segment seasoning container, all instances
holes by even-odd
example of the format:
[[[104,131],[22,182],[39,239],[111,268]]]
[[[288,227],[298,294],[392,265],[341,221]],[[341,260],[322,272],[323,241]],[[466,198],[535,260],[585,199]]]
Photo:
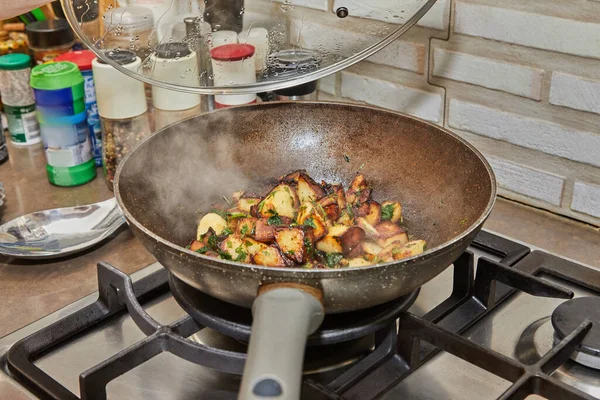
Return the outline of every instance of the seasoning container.
[[[249,44],[255,47],[255,71],[259,73],[266,68],[267,64],[266,62],[269,51],[269,42],[267,29],[260,27],[250,27],[250,28],[240,33],[238,36],[239,43],[245,44]]]
[[[238,43],[238,36],[237,32],[228,30],[223,30],[219,31],[212,32],[209,36],[209,44],[211,49],[219,46]]]
[[[170,82],[183,86],[198,86],[199,82],[198,75],[198,64],[196,52],[190,50],[186,43],[179,42],[172,42],[159,45],[152,56],[152,76],[155,80]],[[200,113],[201,97],[197,94],[184,93],[159,87],[154,85],[152,90],[155,112],[156,130],[183,119]]]
[[[0,165],[7,161],[9,157],[8,150],[3,131],[3,128],[1,118],[0,120]]]
[[[25,26],[30,48],[34,54],[34,58],[37,64],[41,64],[53,61],[58,56],[71,50],[75,42],[74,34],[68,23],[65,19],[57,19],[34,22]]]
[[[255,50],[254,46],[247,44],[229,44],[213,48],[210,52],[215,86],[226,85],[230,85],[251,84],[256,82],[254,54]],[[243,94],[239,95],[215,95],[215,108],[222,108],[237,105],[247,104],[256,102],[256,94]]]
[[[102,15],[104,27],[106,34],[104,38],[105,47],[113,49],[126,50],[133,51],[143,62],[152,53],[152,49],[157,45],[157,36],[152,34],[155,28],[154,15],[151,9],[137,5],[127,5],[129,6],[115,8],[107,11]]]
[[[84,102],[84,80],[76,64],[68,62],[57,62],[37,66],[32,70],[30,83],[34,90],[35,98],[40,110],[38,115],[46,156],[47,164],[46,168],[49,181],[53,184],[59,186],[74,186],[86,183],[93,179],[96,175],[96,169],[91,150],[91,144]],[[50,110],[44,114],[44,107]],[[57,107],[52,107],[53,102]]]
[[[100,123],[100,118],[97,105],[95,87],[92,69],[92,62],[96,57],[92,51],[87,50],[79,51],[66,53],[56,58],[56,61],[67,61],[75,63],[78,67],[84,79],[84,95],[85,109],[87,113],[87,120],[90,131],[90,136],[92,148],[92,153],[97,167],[102,167],[102,133]]]
[[[127,76],[99,59],[95,59],[92,63],[93,73],[96,86],[96,92],[99,115],[101,119],[103,150],[103,163],[105,176],[108,187],[113,190],[114,176],[118,165],[125,155],[130,151],[143,139],[151,134],[147,111],[148,107],[143,83]],[[141,60],[134,52],[121,50],[106,52],[106,57],[130,70],[137,70],[141,64]]]
[[[16,53],[0,56],[0,91],[2,95],[3,108],[7,118],[9,132],[11,136],[11,141],[17,145],[29,145],[41,142],[39,125],[36,116],[36,109],[34,95],[29,83],[31,59],[28,55]]]
[[[312,52],[309,51],[296,49],[297,50],[285,50],[274,53],[269,56],[269,68],[264,72],[263,77],[268,77],[277,76],[283,79],[291,75],[304,74],[316,71],[319,67],[319,63]],[[274,91],[275,99],[280,101],[301,100],[317,100],[317,80],[288,88]]]

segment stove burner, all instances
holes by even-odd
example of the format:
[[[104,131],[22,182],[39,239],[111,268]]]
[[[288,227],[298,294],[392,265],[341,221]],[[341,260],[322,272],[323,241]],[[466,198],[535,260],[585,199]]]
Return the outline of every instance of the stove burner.
[[[551,321],[555,331],[555,343],[556,343],[572,332],[586,319],[592,321],[593,325],[591,330],[584,339],[578,349],[571,357],[576,362],[595,369],[600,369],[600,297],[580,297],[565,302],[559,305],[552,314]]]
[[[171,274],[169,278],[169,283],[172,294],[182,308],[196,321],[223,334],[244,342],[249,342],[252,320],[251,310],[227,303],[205,294],[180,280]],[[402,312],[408,309],[414,302],[420,290],[416,291],[390,302],[364,310],[348,313],[327,315],[320,329],[308,338],[307,346],[326,345],[348,341],[363,337],[384,328]]]

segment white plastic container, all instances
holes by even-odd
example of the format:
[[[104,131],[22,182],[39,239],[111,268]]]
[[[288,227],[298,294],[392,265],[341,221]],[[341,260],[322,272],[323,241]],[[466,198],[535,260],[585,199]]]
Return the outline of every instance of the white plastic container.
[[[213,48],[210,53],[214,78],[214,83],[216,86],[225,85],[230,85],[251,84],[256,82],[255,65],[255,47],[249,44],[229,44]],[[256,101],[256,94],[244,94],[240,95],[215,95],[215,108],[221,108],[237,105],[248,104]]]
[[[266,59],[269,52],[269,42],[267,29],[260,27],[252,27],[242,32],[238,36],[238,40],[240,44],[249,44],[255,47],[255,71],[258,73],[266,68]]]
[[[223,45],[232,44],[238,43],[238,35],[235,31],[225,30],[213,32],[209,35],[209,41],[211,50],[212,49]]]

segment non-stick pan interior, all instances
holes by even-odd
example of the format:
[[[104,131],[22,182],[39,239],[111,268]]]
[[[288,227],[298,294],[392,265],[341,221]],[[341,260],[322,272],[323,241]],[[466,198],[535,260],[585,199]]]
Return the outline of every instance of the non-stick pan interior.
[[[404,223],[412,237],[427,239],[430,248],[443,244],[465,231],[481,217],[489,203],[494,183],[491,172],[478,154],[458,138],[435,126],[407,116],[368,107],[326,103],[267,103],[259,105],[225,110],[202,115],[168,127],[154,135],[132,152],[120,169],[118,183],[122,204],[133,219],[159,237],[181,246],[188,244],[194,238],[198,219],[214,204],[230,199],[233,191],[241,189],[263,193],[267,181],[297,169],[306,169],[314,179],[343,183],[346,187],[358,171],[365,175],[372,186],[375,200],[395,199],[403,203]]]

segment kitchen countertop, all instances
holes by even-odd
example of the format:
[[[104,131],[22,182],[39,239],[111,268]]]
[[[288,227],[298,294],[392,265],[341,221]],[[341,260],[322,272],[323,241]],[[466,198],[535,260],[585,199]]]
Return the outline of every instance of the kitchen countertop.
[[[0,338],[68,304],[97,290],[96,264],[100,261],[105,261],[130,274],[156,261],[136,239],[128,228],[123,228],[106,241],[83,253],[59,260],[43,261],[29,261],[0,257]],[[46,178],[44,157],[41,145],[22,148],[14,147],[9,143],[10,160],[0,166],[0,181],[4,183],[7,197],[0,216],[0,224],[22,215],[44,209],[87,204],[108,199],[113,194],[107,187],[100,168],[96,179],[85,185],[73,188],[63,188],[52,186]],[[499,199],[484,228],[537,246],[587,264],[600,267],[600,229],[504,199]]]

